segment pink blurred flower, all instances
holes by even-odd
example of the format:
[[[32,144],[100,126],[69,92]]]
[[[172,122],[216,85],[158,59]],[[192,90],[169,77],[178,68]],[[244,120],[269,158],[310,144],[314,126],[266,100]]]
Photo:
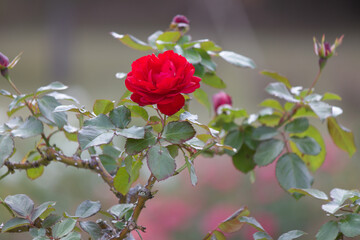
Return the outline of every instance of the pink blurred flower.
[[[219,107],[226,105],[224,106],[231,107],[232,105],[232,100],[231,96],[224,92],[225,91],[221,91],[213,95],[212,99],[213,105],[215,112],[215,114],[220,114],[221,112],[221,108]]]
[[[168,198],[167,199],[163,197],[164,198],[159,198],[155,201],[148,201],[146,207],[142,213],[140,217],[139,224],[146,227],[146,232],[141,234],[144,239],[169,240],[171,239],[171,232],[175,230],[180,230],[181,226],[185,226],[188,221],[193,215],[195,211],[193,206],[180,199]],[[134,236],[136,240],[141,239],[137,236]]]
[[[327,139],[326,141],[325,139],[326,150],[327,152],[325,160],[323,164],[320,168],[322,171],[330,173],[340,172],[345,166],[347,162],[344,162],[341,156],[342,154],[338,147],[329,139]]]

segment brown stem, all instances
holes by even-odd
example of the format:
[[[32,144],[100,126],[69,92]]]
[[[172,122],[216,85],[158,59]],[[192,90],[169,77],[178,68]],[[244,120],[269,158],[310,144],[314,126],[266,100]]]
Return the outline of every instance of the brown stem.
[[[300,103],[296,103],[296,104],[293,108],[291,112],[288,112],[284,113],[284,114],[279,121],[278,125],[277,123],[277,128],[281,127],[281,126],[292,118],[295,114],[302,106],[302,104]]]
[[[137,229],[144,230],[146,230],[142,227],[138,227],[137,225],[137,221],[143,208],[145,207],[145,202],[153,197],[151,191],[152,188],[156,180],[156,177],[152,174],[151,174],[146,185],[145,184],[144,188],[140,189],[138,193],[138,197],[137,202],[134,208],[133,214],[132,215],[127,223],[126,227],[121,231],[119,236],[115,238],[112,239],[115,240],[120,240],[125,239],[130,232]]]

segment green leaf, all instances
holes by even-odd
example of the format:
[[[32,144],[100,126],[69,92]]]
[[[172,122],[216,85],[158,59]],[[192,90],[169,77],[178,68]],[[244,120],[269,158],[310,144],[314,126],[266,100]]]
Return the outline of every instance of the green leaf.
[[[264,75],[272,78],[284,84],[285,84],[286,87],[290,89],[291,87],[292,89],[292,87],[289,81],[286,77],[279,74],[275,72],[265,71],[261,71],[260,73]]]
[[[30,226],[30,224],[29,220],[23,218],[19,218],[15,217],[17,218],[13,218],[8,221],[3,225],[1,233],[2,232],[7,232],[19,227],[28,226]]]
[[[327,119],[327,124],[329,133],[332,138],[334,143],[341,149],[345,151],[349,154],[350,158],[356,151],[356,147],[354,141],[354,137],[352,132],[344,127],[338,124],[337,120],[335,118],[331,117]]]
[[[115,177],[114,178],[114,185],[115,189],[121,193],[121,194],[126,195],[128,192],[130,188],[129,184],[130,178],[130,176],[125,167],[120,167],[122,168],[119,168]]]
[[[82,115],[84,115],[88,117],[94,117],[94,115],[90,112],[83,108],[79,108],[72,104],[70,105],[61,105],[56,107],[53,112],[73,112],[78,113]]]
[[[279,133],[276,128],[264,126],[260,126],[260,127],[254,129],[252,133],[252,138],[255,140],[261,141],[270,139],[274,137],[279,134]]]
[[[272,239],[267,233],[263,232],[257,232],[253,234],[253,236],[254,240],[272,240]]]
[[[200,54],[193,48],[189,48],[191,49],[185,49],[184,52],[183,56],[192,64],[196,64],[201,62],[202,59]]]
[[[276,139],[271,139],[260,143],[256,150],[256,152],[254,156],[254,160],[257,165],[261,166],[265,166],[273,162],[281,153],[282,152],[285,145],[283,141]]]
[[[52,201],[48,201],[50,202],[46,202],[42,204],[36,208],[35,209],[32,213],[31,216],[31,221],[33,222],[39,217],[48,209],[55,205],[56,203]]]
[[[311,187],[313,181],[313,177],[310,174],[308,170],[302,160],[294,153],[286,153],[279,159],[276,165],[276,175],[280,185],[286,190],[288,190],[291,188],[296,188],[307,189]],[[297,199],[300,195],[294,195]]]
[[[72,232],[70,233],[64,237],[60,239],[63,240],[81,240],[81,234],[77,232]]]
[[[79,101],[75,98],[66,94],[57,92],[52,92],[45,95],[53,97],[57,100],[69,100],[74,102],[78,104],[79,104]]]
[[[144,150],[150,146],[155,144],[156,142],[156,137],[150,132],[152,131],[145,131],[145,135],[144,139],[135,139],[127,138],[125,146],[125,151],[130,155],[134,155]]]
[[[200,48],[206,51],[220,51],[222,50],[221,47],[218,46],[213,42],[209,40],[205,41],[200,42]]]
[[[240,222],[239,219],[240,218],[245,216],[249,216],[250,213],[247,207],[242,207],[234,213],[228,218],[218,225],[218,227],[222,232],[227,233],[231,233],[235,232],[239,230],[243,227],[244,223]]]
[[[101,204],[99,201],[95,201],[85,200],[80,204],[76,210],[75,215],[76,217],[83,218],[87,218],[92,216],[99,212],[101,208]]]
[[[328,196],[323,192],[319,190],[315,189],[306,189],[292,188],[288,190],[291,193],[299,193],[305,195],[311,196],[318,199],[324,200],[328,200]]]
[[[278,240],[292,240],[300,237],[304,235],[305,234],[306,234],[305,232],[298,230],[293,230],[291,231],[290,231],[281,235]]]
[[[25,121],[19,128],[12,130],[12,133],[14,137],[27,138],[35,136],[41,134],[43,131],[43,125],[41,121],[32,116],[29,116]]]
[[[42,227],[44,228],[48,228],[51,227],[61,219],[61,216],[56,215],[54,214],[50,214],[50,215],[46,217],[42,223]]]
[[[36,168],[34,168],[26,169],[27,177],[32,180],[34,180],[38,178],[43,174],[44,170],[44,166],[40,166]]]
[[[226,88],[226,85],[221,78],[220,78],[214,73],[207,72],[202,76],[202,80],[201,82],[215,88],[222,89]]]
[[[284,112],[284,108],[282,106],[277,100],[273,99],[268,99],[264,100],[261,104],[260,102],[260,106],[267,107],[268,107],[281,111],[279,112]]]
[[[186,164],[188,169],[192,185],[195,186],[196,186],[196,185],[198,181],[197,175],[196,175],[194,166],[192,162],[193,161],[190,161],[186,156],[185,158]]]
[[[12,153],[13,155],[14,147],[14,142],[10,135],[0,135],[0,168],[2,167],[5,161],[6,160],[11,157]]]
[[[197,47],[196,51],[198,51],[201,57],[201,62],[199,63],[203,66],[204,66],[211,71],[216,71],[216,66],[215,62],[212,61],[211,57],[205,50],[201,49],[198,49]]]
[[[8,97],[12,99],[15,97],[8,91],[3,89],[0,89],[0,95],[3,96]]]
[[[109,33],[115,38],[119,40],[125,45],[136,50],[140,50],[144,51],[148,50],[152,50],[152,47],[147,44],[144,42],[136,38],[131,35],[127,34],[125,35],[121,35],[114,32]]]
[[[339,231],[339,227],[337,222],[333,221],[330,221],[321,226],[321,227],[316,235],[316,240],[334,240],[337,238]]]
[[[342,208],[345,201],[359,194],[358,191],[344,190],[345,189],[334,188],[336,189],[332,189],[330,193],[330,197],[332,198],[332,201],[322,205],[322,209],[327,212],[331,214],[335,214],[336,212],[337,211]]]
[[[114,109],[114,102],[113,102],[109,100],[103,99],[100,99],[96,100],[93,106],[93,112],[97,115],[102,114],[106,114],[110,112],[110,111]]]
[[[335,117],[341,114],[342,112],[342,110],[336,107],[332,106],[327,103],[323,102],[311,102],[308,104],[313,111],[320,119],[320,120],[324,120],[331,116]]]
[[[175,161],[171,156],[168,151],[167,148],[159,146],[155,145],[157,146],[152,146],[149,150],[147,154],[147,160],[148,166],[153,175],[157,178],[158,182],[159,181],[163,180],[171,176],[172,176],[175,171],[176,167]]]
[[[99,158],[102,164],[106,170],[107,171],[110,173],[111,173],[117,169],[118,165],[116,159],[110,156],[105,154],[101,154],[100,156],[99,154]]]
[[[112,206],[108,211],[109,213],[119,219],[123,218],[125,215],[127,213],[133,209],[134,205],[135,204],[119,204]]]
[[[289,91],[284,83],[278,82],[273,82],[275,83],[270,83],[265,89],[268,93],[272,95],[285,100],[289,102],[298,102],[300,101],[294,98],[294,97]]]
[[[325,159],[326,155],[326,148],[325,143],[320,132],[313,126],[310,125],[308,129],[304,132],[291,135],[291,136],[304,137],[308,137],[306,136],[313,138],[319,145],[321,149],[320,153],[319,154],[315,156],[311,155],[303,155],[301,151],[299,150],[294,142],[290,141],[290,146],[293,152],[294,152],[299,155],[308,167],[310,170],[315,171],[321,166]]]
[[[224,140],[224,144],[233,148],[236,149],[236,152],[224,149],[224,151],[229,155],[232,156],[234,155],[239,151],[243,144],[244,140],[244,133],[238,129],[234,129],[236,130],[229,131]]]
[[[309,155],[317,155],[321,152],[321,148],[320,146],[313,138],[309,137],[301,137],[293,136],[289,138],[291,139],[290,140],[295,143],[297,147],[300,151],[301,153]]]
[[[43,86],[37,89],[36,94],[37,95],[38,95],[45,92],[53,91],[57,91],[64,90],[68,88],[69,87],[65,85],[60,82],[53,82],[46,86]]]
[[[199,77],[202,78],[204,76],[205,72],[205,67],[199,63],[197,64],[192,65],[195,67],[195,71],[194,75]]]
[[[347,214],[345,218],[340,220],[339,223],[339,227],[341,232],[347,237],[352,237],[359,236],[360,234],[360,215],[355,213],[350,213],[352,214]]]
[[[208,98],[208,94],[203,90],[200,88],[199,88],[193,92],[193,94],[197,101],[206,107],[207,107],[208,111],[211,111],[211,104]]]
[[[337,100],[341,101],[342,99],[340,96],[334,93],[330,93],[328,92],[324,94],[321,100]]]
[[[131,120],[131,112],[127,107],[123,106],[119,106],[111,111],[109,115],[111,122],[118,128],[124,129],[130,122]]]
[[[175,43],[179,40],[181,36],[181,32],[177,31],[167,31],[162,33],[157,37],[156,42],[159,41],[165,42],[167,43],[172,42],[170,43]]]
[[[242,216],[244,217],[239,218],[239,221],[243,223],[246,223],[250,225],[259,231],[266,232],[259,222],[254,218],[252,217]]]
[[[98,224],[94,222],[88,221],[84,221],[80,222],[80,227],[91,236],[91,238],[95,240],[97,239],[101,239],[102,235],[103,235],[102,230]]]
[[[232,157],[232,161],[236,169],[237,169],[244,173],[247,173],[254,169],[256,165],[253,158],[255,153],[255,151],[251,149],[245,144],[244,144],[238,152]]]
[[[137,105],[131,105],[127,107],[129,108],[131,112],[131,116],[134,117],[140,117],[144,119],[146,121],[148,121],[149,117],[149,116],[147,112],[144,108]]]
[[[239,67],[246,67],[254,69],[256,66],[253,60],[244,56],[241,55],[234,52],[228,51],[221,51],[219,54],[219,56],[223,58],[223,59],[231,64],[232,64]]]
[[[170,155],[175,159],[178,155],[179,150],[179,146],[177,145],[170,145],[166,147],[168,150]]]
[[[297,118],[292,121],[286,124],[284,128],[286,132],[291,133],[300,133],[306,131],[309,127],[309,122],[307,118]]]
[[[41,98],[37,100],[38,106],[41,113],[46,119],[60,128],[67,124],[67,116],[65,112],[54,112],[55,108],[61,105],[55,98],[47,95],[46,95]]]
[[[52,230],[52,236],[55,238],[60,238],[65,236],[71,232],[74,229],[76,222],[77,221],[71,218],[67,218],[61,222],[56,223]]]
[[[95,117],[84,121],[84,126],[91,126],[95,127],[100,130],[108,130],[116,128],[107,116],[103,114],[99,114],[99,115]]]
[[[27,217],[31,215],[31,214],[34,209],[34,203],[27,195],[23,194],[16,194],[18,195],[7,196],[4,201],[14,212],[23,217]]]
[[[145,136],[145,128],[143,127],[132,126],[132,127],[125,129],[121,129],[117,131],[116,132],[117,135],[120,135],[126,138],[139,139],[143,139]]]
[[[195,129],[193,127],[189,122],[185,121],[178,121],[176,122],[170,122],[165,126],[164,130],[163,135],[167,141],[168,141],[175,144],[180,144],[194,137],[196,133]]]
[[[46,229],[41,228],[39,229],[35,228],[31,228],[29,231],[29,233],[30,233],[32,237],[42,237],[46,235]]]
[[[78,132],[78,139],[80,147],[84,150],[94,146],[98,146],[100,145],[107,144],[111,141],[114,136],[114,132],[112,131],[108,131],[104,132],[92,126],[87,126],[83,128]]]

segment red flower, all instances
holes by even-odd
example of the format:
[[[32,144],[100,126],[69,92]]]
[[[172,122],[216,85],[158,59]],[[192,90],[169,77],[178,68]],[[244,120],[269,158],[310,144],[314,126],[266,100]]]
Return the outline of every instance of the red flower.
[[[232,105],[232,100],[231,96],[226,93],[222,91],[221,91],[216,94],[214,94],[212,98],[214,109],[216,114],[219,114],[219,110],[218,112],[219,107],[223,105],[227,105],[231,107]]]
[[[4,54],[0,52],[0,70],[6,69],[9,65],[9,61],[8,57],[4,55]]]
[[[199,77],[193,76],[195,71],[194,66],[187,61],[185,57],[179,55],[170,50],[160,54],[157,56],[154,54],[142,57],[132,63],[132,71],[127,76],[125,83],[127,89],[133,93],[131,96],[131,100],[137,103],[141,106],[157,104],[157,108],[164,114],[168,115],[172,115],[179,111],[185,104],[185,100],[181,93],[191,93],[201,86],[199,83],[201,80]]]

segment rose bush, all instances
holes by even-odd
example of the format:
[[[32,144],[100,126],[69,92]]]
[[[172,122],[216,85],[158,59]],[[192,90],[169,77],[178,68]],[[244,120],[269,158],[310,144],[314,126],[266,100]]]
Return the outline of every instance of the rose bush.
[[[133,93],[131,96],[131,100],[137,103],[141,106],[157,104],[157,107],[160,112],[167,115],[172,115],[179,111],[185,104],[185,99],[181,93],[189,94],[193,92],[200,87],[201,78],[194,76],[195,70],[194,66],[186,60],[186,58],[169,50],[156,56],[155,54],[144,56],[133,62],[132,66],[132,70],[127,76],[125,82],[127,89]]]

